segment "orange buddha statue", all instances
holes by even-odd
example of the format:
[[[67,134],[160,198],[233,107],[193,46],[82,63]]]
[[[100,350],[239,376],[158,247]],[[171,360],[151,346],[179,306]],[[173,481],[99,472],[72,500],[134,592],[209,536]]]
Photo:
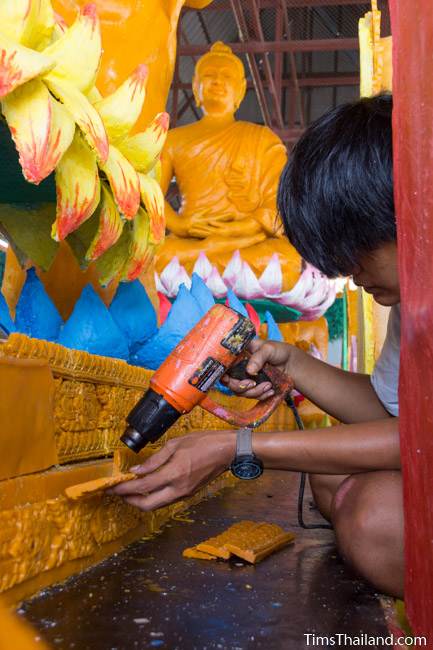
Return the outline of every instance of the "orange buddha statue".
[[[203,112],[203,118],[195,123],[170,130],[162,156],[162,188],[165,193],[175,175],[183,203],[177,213],[166,200],[166,220],[169,233],[157,257],[157,269],[160,273],[175,256],[190,274],[201,252],[222,272],[236,250],[240,250],[242,258],[258,276],[264,271],[273,255],[278,255],[283,274],[283,290],[288,290],[295,285],[301,272],[301,258],[283,235],[282,225],[277,216],[276,199],[278,180],[287,157],[283,143],[269,128],[252,123],[235,120],[235,114],[245,96],[246,82],[242,61],[224,43],[218,42],[197,62],[193,82],[193,89],[196,102]]]

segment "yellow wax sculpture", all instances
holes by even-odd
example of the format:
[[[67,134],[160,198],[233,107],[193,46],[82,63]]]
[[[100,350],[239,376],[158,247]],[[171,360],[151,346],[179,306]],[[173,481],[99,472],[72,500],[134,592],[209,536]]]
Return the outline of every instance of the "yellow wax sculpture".
[[[105,95],[111,93],[141,62],[149,66],[149,79],[147,89],[147,99],[141,116],[135,127],[136,132],[147,126],[157,113],[164,111],[175,65],[177,25],[181,9],[186,6],[198,9],[206,7],[213,0],[109,0],[94,0],[101,23],[102,38],[105,52],[96,86]],[[89,0],[53,0],[54,9],[70,24],[80,8],[87,4]]]
[[[301,258],[284,236],[281,222],[277,219],[276,200],[278,180],[287,157],[283,143],[269,128],[243,121],[236,121],[234,115],[245,95],[246,82],[243,64],[225,44],[218,42],[197,62],[193,83],[196,104],[202,108],[204,115],[198,122],[169,131],[162,157],[162,189],[166,192],[174,175],[182,197],[182,206],[178,214],[166,201],[166,218],[169,234],[158,255],[157,270],[162,271],[175,255],[190,273],[200,252],[204,252],[210,261],[222,271],[236,249],[240,249],[243,260],[249,263],[256,275],[260,275],[266,267],[272,255],[278,252],[283,274],[283,290],[289,290],[297,281],[301,270]]]
[[[103,46],[103,54],[96,84],[104,96],[113,92],[140,64],[145,63],[149,70],[146,88],[146,99],[140,116],[134,127],[134,132],[144,131],[154,119],[156,114],[164,111],[175,65],[177,24],[182,6],[200,9],[208,5],[212,0],[109,0],[96,0],[97,14],[100,21]],[[68,318],[84,286],[90,282],[106,303],[110,303],[117,283],[113,281],[107,289],[100,287],[96,270],[93,263],[83,272],[67,244],[61,242],[56,257],[48,272],[37,271],[41,279],[63,318]],[[7,257],[5,277],[2,289],[10,308],[13,313],[26,276],[10,248]],[[52,4],[59,17],[71,25],[81,10],[88,4],[88,0],[53,0]],[[157,301],[154,289],[153,272],[151,267],[148,272],[141,273],[140,279],[156,305]]]
[[[392,36],[381,37],[381,13],[377,7],[377,0],[372,0],[371,5],[371,11],[366,13],[359,21],[360,61],[360,74],[361,78],[360,91],[361,96],[371,96],[383,92],[392,92]]]

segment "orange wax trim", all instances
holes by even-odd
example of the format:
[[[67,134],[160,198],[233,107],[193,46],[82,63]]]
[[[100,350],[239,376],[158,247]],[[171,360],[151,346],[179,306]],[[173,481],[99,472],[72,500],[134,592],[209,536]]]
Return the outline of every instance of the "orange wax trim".
[[[74,500],[91,496],[98,494],[109,488],[119,484],[136,478],[136,474],[130,473],[119,474],[109,477],[103,477],[68,487],[65,489],[65,493],[68,498]]]

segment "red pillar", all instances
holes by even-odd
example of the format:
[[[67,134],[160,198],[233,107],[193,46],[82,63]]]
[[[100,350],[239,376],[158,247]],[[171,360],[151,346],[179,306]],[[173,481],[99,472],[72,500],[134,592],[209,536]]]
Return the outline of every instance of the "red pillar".
[[[433,78],[433,0],[390,0],[393,38],[394,150],[395,192],[398,227],[399,259],[402,294],[402,347],[400,387],[400,424],[404,487],[406,529],[405,534],[406,568],[405,600],[410,623],[415,634],[427,635],[429,648],[433,648]]]

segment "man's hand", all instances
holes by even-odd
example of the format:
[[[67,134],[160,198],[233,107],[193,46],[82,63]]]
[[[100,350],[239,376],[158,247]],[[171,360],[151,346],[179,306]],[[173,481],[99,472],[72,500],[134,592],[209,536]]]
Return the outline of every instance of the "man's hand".
[[[165,506],[173,502],[192,495],[201,487],[225,471],[229,466],[235,455],[236,445],[236,433],[232,431],[210,431],[195,433],[169,440],[163,448],[141,465],[131,468],[134,473],[141,477],[118,485],[107,491],[112,494],[123,496],[128,503],[137,507],[144,511],[148,511]]]
[[[286,343],[271,341],[265,341],[261,339],[256,339],[251,342],[249,349],[251,355],[246,368],[247,372],[251,375],[255,375],[268,363],[276,367],[285,374],[292,374],[290,370],[292,356],[297,349]],[[222,382],[237,394],[262,401],[274,395],[274,391],[271,382],[264,382],[257,385],[253,380],[249,379],[237,380],[226,375],[222,378]]]

